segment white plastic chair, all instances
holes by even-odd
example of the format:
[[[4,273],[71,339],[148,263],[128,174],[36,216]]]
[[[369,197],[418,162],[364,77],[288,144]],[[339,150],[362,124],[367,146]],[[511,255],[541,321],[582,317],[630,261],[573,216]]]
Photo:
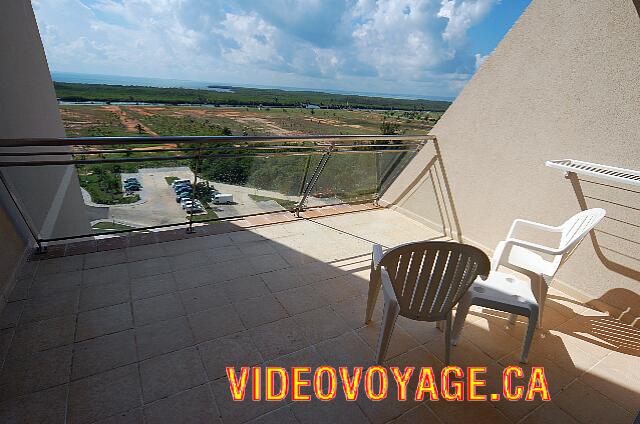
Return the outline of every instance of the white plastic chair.
[[[510,320],[513,324],[517,315],[526,316],[529,321],[520,362],[526,363],[531,342],[536,327],[541,327],[542,318],[548,287],[561,265],[565,263],[583,239],[602,219],[606,213],[605,209],[596,208],[579,212],[561,225],[556,227],[520,219],[514,221],[506,239],[498,244],[493,257],[491,273],[485,281],[477,280],[461,300],[457,309],[452,340],[455,345],[462,329],[466,316],[471,305],[477,305],[510,313]],[[549,247],[514,238],[515,230],[525,226],[552,233],[560,233],[559,247]],[[497,271],[500,265],[525,275],[530,279],[530,283]],[[540,253],[548,255],[552,259],[545,259]]]
[[[487,276],[490,269],[490,262],[485,253],[475,247],[458,243],[429,241],[409,243],[393,248],[384,253],[381,246],[374,244],[372,256],[371,274],[365,323],[370,323],[381,285],[384,293],[384,312],[377,350],[377,361],[380,365],[385,357],[398,314],[410,319],[422,321],[438,322],[438,327],[442,330],[442,321],[446,321],[445,334],[445,361],[449,363],[451,339],[451,310],[479,275]]]

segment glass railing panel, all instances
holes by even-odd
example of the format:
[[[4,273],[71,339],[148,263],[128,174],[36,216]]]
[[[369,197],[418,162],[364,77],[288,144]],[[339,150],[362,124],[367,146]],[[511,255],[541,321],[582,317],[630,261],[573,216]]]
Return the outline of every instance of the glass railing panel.
[[[189,220],[190,210],[188,200],[193,203],[194,197],[205,197],[205,190],[198,185],[199,190],[193,191],[195,175],[195,159],[162,160],[167,157],[176,155],[176,152],[155,152],[139,150],[133,150],[129,152],[98,154],[77,154],[73,157],[78,160],[115,160],[119,162],[80,164],[76,165],[78,178],[87,214],[93,233],[102,235],[122,231],[151,228],[157,231],[167,226],[184,223]],[[170,184],[178,180],[189,181],[182,190],[178,190]],[[208,208],[203,204],[198,208],[194,208],[194,212],[199,215],[206,215]],[[140,162],[135,159],[145,159]]]
[[[306,205],[310,207],[346,203],[355,203],[372,202],[378,199],[379,195],[387,188],[413,155],[413,152],[401,152],[380,150],[376,147],[368,150],[361,150],[356,153],[344,153],[337,151],[331,155],[306,201]]]
[[[414,154],[420,140],[410,140],[411,146],[397,141],[357,139],[351,141],[329,136],[312,140],[303,138],[283,139],[226,138],[210,139],[159,138],[152,140],[131,138],[74,140],[75,145],[64,148],[40,147],[38,151],[48,154],[34,156],[25,151],[19,161],[29,161],[29,166],[14,166],[10,160],[4,159],[3,174],[40,241],[58,241],[69,238],[100,237],[129,232],[145,233],[158,232],[178,226],[213,224],[225,219],[296,210],[302,199],[306,208],[346,203],[374,202],[401,171]]]
[[[220,200],[214,206],[214,210],[219,217],[224,218],[293,210],[299,202],[304,186],[305,174],[311,174],[315,165],[316,157],[306,154],[300,154],[296,152],[289,152],[290,156],[259,156],[235,158],[203,158],[200,175],[201,179],[214,188]]]

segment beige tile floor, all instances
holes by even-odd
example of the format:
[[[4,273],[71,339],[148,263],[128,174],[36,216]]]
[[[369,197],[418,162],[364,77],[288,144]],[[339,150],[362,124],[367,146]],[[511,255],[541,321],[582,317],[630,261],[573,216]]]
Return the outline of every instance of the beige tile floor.
[[[238,423],[423,422],[458,423],[631,423],[640,406],[640,332],[555,290],[551,290],[542,329],[536,333],[529,364],[545,367],[552,395],[551,402],[400,402],[390,399],[374,403],[361,396],[357,402],[232,402],[224,369],[225,365],[303,365],[366,366],[373,363],[381,315],[381,298],[370,326],[363,323],[372,241],[389,247],[408,241],[440,238],[435,232],[389,210],[376,210],[267,226],[228,233],[44,260],[29,264],[0,318],[0,422],[50,423]],[[453,350],[452,363],[462,366],[475,365],[488,367],[486,394],[500,392],[500,371],[505,365],[517,363],[525,322],[510,325],[501,312],[477,308],[469,316],[460,342]],[[444,343],[442,334],[430,323],[418,323],[399,317],[385,364],[391,366],[442,367]]]

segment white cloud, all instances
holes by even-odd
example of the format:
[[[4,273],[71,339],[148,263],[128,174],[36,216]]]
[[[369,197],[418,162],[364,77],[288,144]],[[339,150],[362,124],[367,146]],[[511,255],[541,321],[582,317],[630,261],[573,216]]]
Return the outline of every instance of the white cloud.
[[[279,55],[274,39],[276,35],[277,29],[266,22],[257,15],[253,13],[244,15],[227,13],[224,19],[221,23],[221,28],[214,29],[213,32],[223,38],[227,38],[233,41],[230,46],[222,49],[222,56],[227,60],[233,63],[242,65],[262,63],[272,65],[283,62],[283,60]]]
[[[475,54],[475,69],[478,70],[487,59],[488,59],[489,55],[487,55]]]
[[[445,18],[449,21],[442,35],[443,40],[456,44],[464,42],[466,37],[466,32],[471,26],[484,18],[495,4],[500,3],[500,0],[442,0],[441,9],[436,16]]]
[[[438,95],[454,95],[475,70],[483,58],[468,51],[466,47],[466,34],[469,28],[483,19],[499,0],[274,0],[267,1],[239,0],[32,0],[51,69],[58,70],[111,74],[204,80],[220,82],[337,88],[376,92],[411,92]]]

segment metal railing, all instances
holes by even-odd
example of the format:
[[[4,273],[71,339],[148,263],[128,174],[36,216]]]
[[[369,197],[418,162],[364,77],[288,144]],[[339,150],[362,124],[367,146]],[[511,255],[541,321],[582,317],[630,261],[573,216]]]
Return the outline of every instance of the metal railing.
[[[327,166],[333,158],[353,154],[354,160],[344,160],[335,166],[351,165],[358,160],[355,155],[373,155],[375,162],[375,186],[367,190],[367,201],[377,201],[381,192],[399,172],[408,159],[434,137],[426,135],[392,135],[388,136],[368,135],[343,135],[315,136],[194,136],[144,137],[93,137],[71,138],[0,139],[0,181],[10,195],[11,199],[41,251],[47,243],[96,236],[96,233],[67,235],[59,237],[43,237],[19,200],[20,193],[13,192],[4,171],[10,168],[57,166],[92,166],[104,164],[138,164],[151,161],[155,163],[187,161],[193,176],[192,202],[197,198],[197,182],[208,179],[202,175],[202,166],[221,160],[239,160],[247,158],[274,159],[288,157],[306,158],[303,175],[296,190],[300,198],[289,211],[298,215],[308,207],[307,202],[322,179],[327,177]],[[192,206],[186,221],[116,230],[104,234],[111,234],[155,230],[169,227],[186,226],[188,232],[194,232],[194,209]],[[199,219],[198,224],[268,214],[274,211]],[[363,202],[356,197],[336,196],[338,204]],[[314,158],[318,161],[312,168],[311,163]],[[327,203],[317,207],[333,205]]]

